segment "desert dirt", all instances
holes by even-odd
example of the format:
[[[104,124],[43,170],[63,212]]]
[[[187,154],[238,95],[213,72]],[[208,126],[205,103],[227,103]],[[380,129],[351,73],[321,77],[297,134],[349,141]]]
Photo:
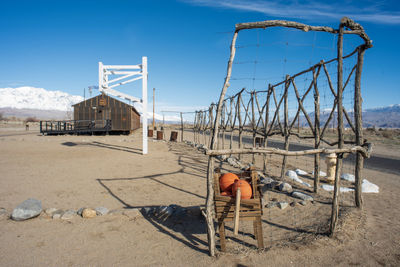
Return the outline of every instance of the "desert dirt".
[[[374,266],[379,265],[398,266],[400,261],[400,210],[397,206],[400,201],[400,180],[398,175],[364,169],[364,177],[380,187],[380,194],[363,194],[364,207],[361,212],[354,207],[353,193],[341,193],[341,213],[338,232],[332,239],[325,234],[329,223],[331,193],[321,190],[316,196],[306,187],[292,183],[296,189],[313,195],[316,201],[305,206],[297,204],[282,211],[278,208],[264,209],[263,228],[265,250],[257,250],[251,222],[241,222],[239,236],[233,236],[231,224],[227,224],[227,252],[218,254],[215,258],[209,257],[205,223],[198,209],[205,204],[207,158],[203,153],[184,143],[149,141],[149,155],[141,156],[141,134],[137,132],[130,136],[41,136],[34,126],[28,132],[21,126],[2,126],[0,130],[0,205],[10,213],[20,203],[29,197],[41,200],[44,209],[53,207],[65,210],[104,206],[111,210],[128,211],[137,208],[175,204],[187,208],[188,212],[184,220],[162,219],[151,216],[138,216],[134,218],[118,213],[86,219],[77,216],[70,220],[52,219],[43,214],[34,219],[18,222],[2,217],[0,221],[0,266],[171,266],[256,266],[297,265],[308,266],[325,265],[346,266],[351,265]],[[294,158],[289,160],[289,168],[299,167],[308,171],[312,171],[312,158]],[[279,192],[271,191],[267,196],[268,201],[273,198],[291,203],[299,201]],[[270,158],[269,175],[276,176],[281,158]],[[233,169],[225,164],[219,163],[224,171]],[[343,171],[352,172],[352,166],[345,166]],[[258,156],[256,166],[260,166],[262,158]],[[313,184],[311,179],[304,178],[306,182]],[[245,157],[244,161],[252,161]]]

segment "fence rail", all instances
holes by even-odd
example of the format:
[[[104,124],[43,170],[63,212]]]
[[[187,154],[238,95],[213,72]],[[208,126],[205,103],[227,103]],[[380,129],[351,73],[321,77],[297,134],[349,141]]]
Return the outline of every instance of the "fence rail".
[[[64,120],[62,121],[40,121],[40,133],[49,135],[66,134],[82,134],[103,133],[109,133],[112,128],[112,124],[111,120]]]

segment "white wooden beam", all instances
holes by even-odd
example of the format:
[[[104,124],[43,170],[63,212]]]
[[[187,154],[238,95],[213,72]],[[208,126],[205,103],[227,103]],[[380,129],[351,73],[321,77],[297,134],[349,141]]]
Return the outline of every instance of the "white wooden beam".
[[[134,102],[141,102],[141,99],[137,98],[121,92],[108,88],[106,89],[99,90],[107,94],[108,93],[114,96],[128,100]]]
[[[110,86],[107,86],[107,88],[113,88],[117,86],[123,85],[137,80],[142,79],[142,77],[137,77],[135,78],[121,82]]]
[[[141,69],[141,65],[104,65],[104,68],[107,69],[123,70],[130,69]]]
[[[138,75],[142,75],[141,71],[120,71],[109,70],[105,71],[105,74],[110,75],[123,75],[127,74]]]
[[[147,57],[142,57],[142,78],[143,76],[142,85],[142,121],[143,119],[142,124],[143,144],[143,154],[147,154],[148,152],[148,142],[147,138],[148,134],[147,123],[147,81],[148,77],[147,68]]]
[[[114,79],[108,81],[107,88],[111,83],[115,83],[114,82],[129,78],[130,77],[134,76],[136,74],[128,74],[124,75]],[[141,78],[140,76],[139,78]]]

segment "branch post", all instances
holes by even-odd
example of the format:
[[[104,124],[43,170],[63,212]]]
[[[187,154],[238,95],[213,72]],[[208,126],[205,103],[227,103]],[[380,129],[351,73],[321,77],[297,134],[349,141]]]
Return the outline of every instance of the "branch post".
[[[284,128],[283,132],[285,139],[284,148],[285,152],[289,150],[289,134],[288,127],[289,123],[288,122],[289,118],[288,109],[288,89],[290,85],[290,76],[286,75],[285,89],[283,99],[284,97]],[[283,158],[281,170],[281,179],[285,181],[285,173],[286,169],[287,159],[286,155],[284,155]]]
[[[207,186],[206,209],[206,217],[209,249],[210,256],[215,256],[215,233],[213,213],[214,203],[213,175],[214,169],[214,157],[210,156],[208,161],[207,180]],[[221,114],[222,103],[225,97],[227,89],[229,86],[229,81],[231,76],[233,60],[234,60],[236,50],[235,46],[238,33],[238,31],[235,31],[232,41],[230,49],[230,57],[228,62],[227,73],[218,103],[215,120],[210,147],[211,150],[215,147],[218,134],[220,114]]]
[[[184,127],[183,118],[183,114],[184,113],[180,112],[181,126],[181,142],[185,141],[184,140]]]
[[[314,135],[315,137],[314,148],[318,150],[320,143],[320,102],[319,93],[317,85],[317,79],[316,75],[315,70],[313,70],[313,74],[314,94],[314,120],[315,124],[314,127],[315,131]],[[314,159],[314,192],[316,193],[318,192],[320,176],[320,156],[319,154],[315,154]]]
[[[364,141],[363,138],[362,112],[361,82],[361,76],[363,65],[364,56],[365,50],[365,46],[360,46],[358,52],[358,57],[356,73],[355,79],[354,114],[355,118],[356,140],[356,145],[362,145]],[[358,152],[356,156],[355,181],[355,202],[357,207],[361,209],[362,207],[362,172],[364,159]]]
[[[338,59],[337,68],[337,109],[338,131],[338,147],[339,149],[343,148],[344,141],[343,138],[343,105],[342,101],[343,91],[343,30],[344,32],[343,18],[339,27],[339,31],[337,45],[337,55]],[[330,230],[330,234],[332,237],[335,233],[338,217],[339,211],[339,207],[340,199],[339,201],[340,187],[340,175],[342,167],[342,162],[343,156],[339,154],[337,158],[337,163],[335,175],[334,190],[334,194],[332,204],[332,208]]]

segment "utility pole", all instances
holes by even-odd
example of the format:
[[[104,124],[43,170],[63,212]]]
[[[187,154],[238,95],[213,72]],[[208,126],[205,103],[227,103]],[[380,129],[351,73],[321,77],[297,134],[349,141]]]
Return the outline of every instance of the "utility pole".
[[[153,125],[153,131],[155,128],[155,88],[153,88],[153,123],[152,127]]]

